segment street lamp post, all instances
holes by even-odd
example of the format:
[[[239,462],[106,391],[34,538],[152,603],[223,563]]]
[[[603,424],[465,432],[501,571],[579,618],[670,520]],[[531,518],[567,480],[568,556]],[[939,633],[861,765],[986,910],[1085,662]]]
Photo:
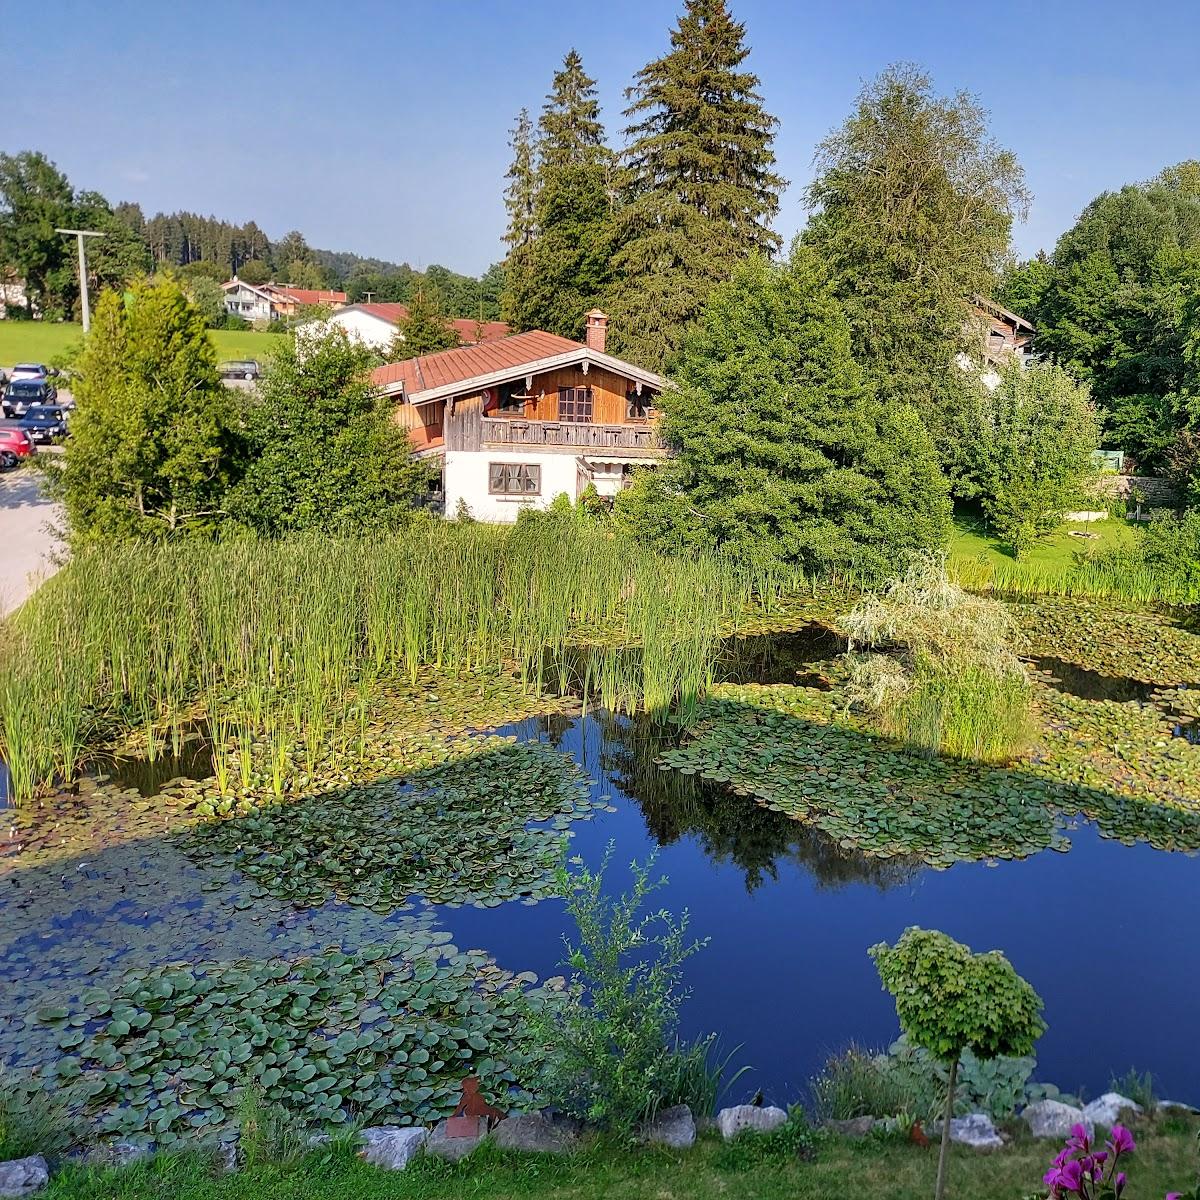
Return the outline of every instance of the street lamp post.
[[[59,228],[55,231],[65,235],[71,235],[77,237],[78,249],[79,273],[83,330],[85,334],[90,330],[90,317],[86,265],[85,238],[105,236],[102,232]]]

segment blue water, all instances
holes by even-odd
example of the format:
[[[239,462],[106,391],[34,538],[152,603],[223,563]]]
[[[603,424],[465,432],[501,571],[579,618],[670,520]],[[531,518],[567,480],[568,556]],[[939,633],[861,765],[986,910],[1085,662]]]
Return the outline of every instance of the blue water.
[[[658,849],[658,868],[670,878],[655,903],[690,915],[692,932],[710,944],[685,964],[691,995],[683,1010],[684,1036],[717,1032],[726,1050],[740,1045],[735,1061],[754,1068],[738,1089],[761,1089],[776,1103],[799,1099],[826,1056],[852,1042],[883,1049],[899,1034],[892,1001],[882,990],[866,948],[881,940],[892,941],[910,924],[939,928],[978,950],[1000,948],[1042,995],[1049,1029],[1038,1045],[1037,1079],[1095,1096],[1130,1066],[1155,1073],[1160,1095],[1200,1103],[1200,862],[1195,857],[1101,839],[1088,823],[1072,830],[1070,853],[1044,852],[1026,861],[959,865],[950,870],[880,867],[844,855],[797,824],[760,809],[751,802],[701,787],[701,795],[725,813],[725,824],[673,838],[671,801],[651,796],[653,776],[638,775],[642,803],[619,786],[623,734],[586,716],[569,722],[527,721],[506,731],[551,741],[576,759],[617,811],[575,825],[571,852],[598,866],[609,840],[615,843],[610,891],[628,884],[627,864]],[[437,910],[459,945],[484,947],[504,965],[548,975],[561,972],[562,938],[571,926],[560,900],[531,906],[511,904],[498,909]],[[730,855],[761,862],[775,849],[774,870],[739,867]]]

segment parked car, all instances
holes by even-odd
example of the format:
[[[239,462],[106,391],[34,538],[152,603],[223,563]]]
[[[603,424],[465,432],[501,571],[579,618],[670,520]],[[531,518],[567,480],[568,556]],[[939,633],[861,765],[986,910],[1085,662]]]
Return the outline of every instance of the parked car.
[[[35,453],[35,447],[32,440],[26,431],[15,425],[0,424],[0,457],[5,467],[14,466]]]
[[[219,371],[223,379],[235,379],[254,380],[259,378],[261,374],[260,364],[254,360],[233,360],[220,364]]]
[[[11,380],[30,380],[47,381],[52,372],[48,365],[37,363],[22,363],[14,366],[10,375]]]
[[[4,418],[23,417],[31,405],[53,404],[57,397],[57,389],[46,380],[17,379],[9,381],[4,390],[0,405]]]
[[[35,443],[44,443],[48,444],[65,439],[68,433],[66,413],[60,405],[36,404],[29,407],[18,423],[20,428],[24,430]]]

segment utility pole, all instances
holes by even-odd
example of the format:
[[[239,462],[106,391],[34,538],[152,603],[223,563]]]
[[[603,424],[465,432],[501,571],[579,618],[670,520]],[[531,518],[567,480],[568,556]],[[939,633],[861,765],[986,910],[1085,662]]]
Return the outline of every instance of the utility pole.
[[[86,335],[90,328],[90,317],[86,265],[85,238],[104,236],[103,232],[56,228],[56,232],[66,235],[71,235],[77,237],[78,249],[79,275],[83,331]]]
[[[364,293],[365,299],[365,303],[371,303],[373,297],[376,293],[372,291],[367,291]]]

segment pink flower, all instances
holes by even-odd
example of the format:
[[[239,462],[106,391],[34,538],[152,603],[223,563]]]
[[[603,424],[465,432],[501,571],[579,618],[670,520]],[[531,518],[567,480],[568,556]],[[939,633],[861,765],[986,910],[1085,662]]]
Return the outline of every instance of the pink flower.
[[[1109,1140],[1108,1145],[1115,1155],[1135,1152],[1136,1144],[1128,1129],[1118,1124],[1113,1126]]]
[[[1119,1199],[1126,1185],[1126,1172],[1118,1172],[1115,1176],[1113,1183],[1115,1196]]]

